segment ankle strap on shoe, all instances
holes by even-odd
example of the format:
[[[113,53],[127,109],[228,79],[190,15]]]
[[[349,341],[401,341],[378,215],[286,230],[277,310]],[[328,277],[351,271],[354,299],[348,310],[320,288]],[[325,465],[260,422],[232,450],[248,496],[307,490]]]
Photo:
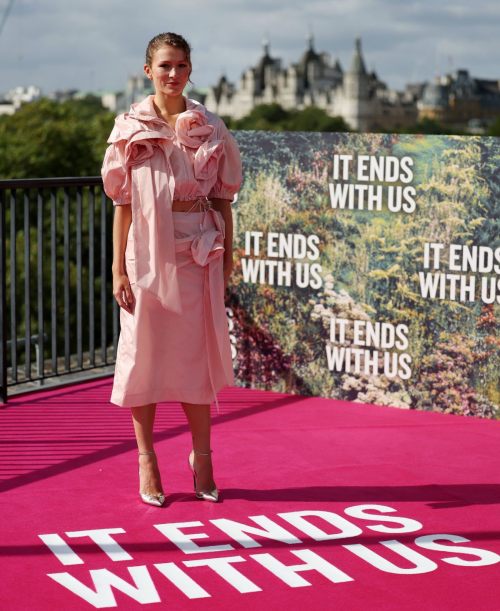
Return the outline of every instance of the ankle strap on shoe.
[[[196,454],[208,456],[209,454],[213,452],[213,450],[209,450],[209,452],[207,453],[202,453],[198,451],[193,448],[193,452],[197,453]]]
[[[138,452],[139,455],[150,455],[155,454],[155,451],[151,451],[147,452]]]

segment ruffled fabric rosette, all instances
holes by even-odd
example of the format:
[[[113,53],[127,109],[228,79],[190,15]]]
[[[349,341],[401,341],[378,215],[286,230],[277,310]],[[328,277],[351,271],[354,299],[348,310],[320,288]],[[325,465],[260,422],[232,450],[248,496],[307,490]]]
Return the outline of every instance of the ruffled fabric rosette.
[[[125,148],[125,164],[129,167],[136,166],[142,164],[148,159],[154,155],[156,148],[161,147],[167,150],[172,148],[167,138],[163,137],[159,134],[152,132],[141,132],[135,135],[135,138],[129,140]]]
[[[217,226],[203,231],[196,235],[191,245],[191,249],[193,258],[200,266],[205,266],[211,262],[216,260],[222,256],[224,252],[224,239],[220,230]]]
[[[197,149],[195,155],[193,167],[195,176],[203,191],[207,194],[217,179],[217,173],[219,161],[224,152],[224,141],[215,139],[214,135],[215,131],[215,126],[208,124],[204,113],[194,109],[189,109],[179,115],[176,124],[176,129],[177,137],[180,143],[187,147]]]

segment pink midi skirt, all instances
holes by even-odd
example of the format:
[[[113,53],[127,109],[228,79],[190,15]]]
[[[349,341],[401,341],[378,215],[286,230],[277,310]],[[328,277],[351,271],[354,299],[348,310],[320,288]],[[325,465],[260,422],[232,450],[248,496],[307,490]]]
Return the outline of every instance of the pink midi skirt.
[[[125,254],[126,270],[133,294],[132,313],[120,308],[121,329],[118,344],[114,380],[110,401],[120,406],[131,407],[166,401],[176,401],[197,404],[211,404],[215,399],[218,411],[217,392],[227,386],[234,385],[234,375],[230,340],[224,301],[223,256],[224,221],[221,213],[213,209],[198,212],[173,212],[177,273],[183,311],[181,315],[164,308],[154,294],[135,285],[133,231],[130,227]]]

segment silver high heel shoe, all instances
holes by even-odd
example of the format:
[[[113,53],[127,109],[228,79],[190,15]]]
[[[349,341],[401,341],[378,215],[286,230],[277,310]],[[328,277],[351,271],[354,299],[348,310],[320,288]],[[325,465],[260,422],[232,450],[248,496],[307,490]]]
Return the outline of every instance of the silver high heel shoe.
[[[193,453],[201,455],[208,456],[214,450],[209,450],[209,453],[203,453],[196,451],[198,450],[193,449],[188,458],[188,464],[193,474],[194,485],[194,489],[197,499],[204,500],[212,502],[218,502],[218,492],[217,487],[210,491],[206,491],[196,492],[196,482],[197,476],[196,472],[194,468],[194,457]],[[193,462],[191,462],[191,458],[193,458]]]
[[[165,496],[163,492],[162,493],[150,494],[140,493],[141,498],[144,503],[156,506],[162,506],[165,500]],[[147,455],[155,454],[154,450],[149,452],[138,452],[138,454]],[[139,466],[139,476],[140,474],[140,464]]]

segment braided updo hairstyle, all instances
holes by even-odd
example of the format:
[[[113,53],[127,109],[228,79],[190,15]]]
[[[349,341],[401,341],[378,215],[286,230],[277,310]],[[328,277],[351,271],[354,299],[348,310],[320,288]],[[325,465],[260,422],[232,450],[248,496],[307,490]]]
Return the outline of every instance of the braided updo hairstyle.
[[[146,63],[151,69],[154,53],[160,48],[167,45],[182,49],[184,52],[186,60],[189,65],[191,74],[192,70],[191,55],[191,47],[184,37],[178,34],[170,32],[167,32],[156,35],[148,44],[145,57]],[[188,79],[194,89],[194,84],[189,77]]]

